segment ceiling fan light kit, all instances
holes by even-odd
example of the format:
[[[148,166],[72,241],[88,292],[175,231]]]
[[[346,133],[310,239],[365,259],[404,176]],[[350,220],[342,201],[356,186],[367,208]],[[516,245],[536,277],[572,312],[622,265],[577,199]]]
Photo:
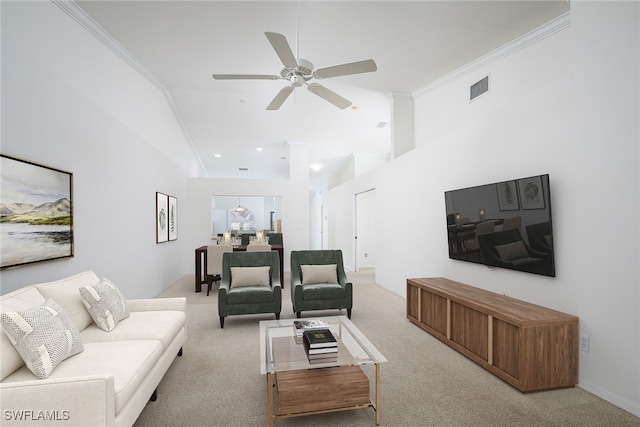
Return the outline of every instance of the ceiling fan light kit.
[[[345,98],[317,83],[308,83],[312,79],[321,79],[377,71],[377,64],[371,59],[322,68],[317,70],[311,62],[305,59],[295,57],[285,36],[281,34],[266,31],[266,36],[284,66],[279,75],[239,74],[213,74],[213,78],[217,80],[276,80],[280,79],[289,81],[289,85],[282,88],[267,107],[266,110],[278,110],[295,88],[305,85],[309,91],[341,109],[349,107],[352,103]]]

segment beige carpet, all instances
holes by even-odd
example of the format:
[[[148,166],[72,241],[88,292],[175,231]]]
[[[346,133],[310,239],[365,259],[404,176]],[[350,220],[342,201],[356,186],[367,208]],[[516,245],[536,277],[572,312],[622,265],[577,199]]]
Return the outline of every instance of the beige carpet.
[[[406,319],[404,299],[374,284],[372,272],[348,273],[354,284],[354,302],[352,321],[389,360],[381,368],[381,426],[640,426],[640,419],[579,388],[523,394],[432,337]],[[140,426],[267,426],[267,392],[266,377],[259,374],[259,321],[275,319],[273,315],[232,316],[227,318],[224,329],[220,329],[217,311],[217,294],[194,293],[193,276],[187,276],[158,297],[186,296],[187,300],[188,336],[183,356],[176,359],[158,388],[158,401],[148,403],[135,425]],[[306,426],[375,426],[375,412],[369,409],[276,420],[275,427]],[[284,286],[282,318],[294,318],[288,286]],[[303,317],[347,314],[336,310],[303,313]]]

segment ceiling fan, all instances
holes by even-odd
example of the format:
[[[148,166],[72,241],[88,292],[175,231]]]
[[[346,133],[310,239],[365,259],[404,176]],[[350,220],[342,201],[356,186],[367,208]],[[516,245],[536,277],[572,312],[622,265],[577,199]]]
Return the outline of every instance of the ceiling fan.
[[[316,69],[312,63],[304,59],[295,57],[285,36],[281,34],[270,32],[264,32],[267,38],[276,52],[284,66],[279,75],[228,74],[213,74],[213,78],[217,80],[276,80],[280,79],[289,81],[289,85],[284,87],[280,91],[266,108],[268,110],[278,110],[295,88],[306,84],[308,90],[339,108],[344,109],[350,106],[352,102],[316,82],[308,82],[313,79],[321,79],[376,71],[377,67],[375,62],[371,59]]]

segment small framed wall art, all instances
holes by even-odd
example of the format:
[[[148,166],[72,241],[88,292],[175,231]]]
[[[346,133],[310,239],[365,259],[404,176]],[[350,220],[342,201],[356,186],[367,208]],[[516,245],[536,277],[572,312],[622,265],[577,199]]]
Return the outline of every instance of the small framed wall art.
[[[538,176],[518,180],[519,191],[521,196],[522,209],[545,209],[545,200],[541,177]]]
[[[156,242],[159,243],[167,242],[169,237],[168,228],[168,200],[169,196],[160,192],[156,192]]]
[[[177,198],[169,195],[168,200],[168,237],[169,241],[177,240],[178,236],[178,231],[177,226],[178,228],[177,217]]]
[[[0,153],[0,269],[16,267],[38,262],[74,257],[73,214],[73,174],[62,170],[6,155]]]
[[[498,195],[499,211],[519,210],[518,195],[515,181],[507,181],[496,184],[496,185]]]

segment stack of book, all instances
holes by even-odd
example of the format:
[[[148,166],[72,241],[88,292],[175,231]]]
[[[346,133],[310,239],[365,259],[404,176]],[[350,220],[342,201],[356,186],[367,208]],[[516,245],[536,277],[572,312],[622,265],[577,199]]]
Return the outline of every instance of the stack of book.
[[[308,320],[296,320],[293,322],[293,326],[295,334],[295,339],[296,343],[301,344],[303,343],[303,333],[308,330],[329,329],[329,323],[323,320],[317,319],[310,319]]]
[[[329,329],[316,329],[314,330],[308,330],[303,332],[303,342],[308,359],[310,363],[320,363],[335,362],[337,359],[337,351],[338,353],[337,341]]]

